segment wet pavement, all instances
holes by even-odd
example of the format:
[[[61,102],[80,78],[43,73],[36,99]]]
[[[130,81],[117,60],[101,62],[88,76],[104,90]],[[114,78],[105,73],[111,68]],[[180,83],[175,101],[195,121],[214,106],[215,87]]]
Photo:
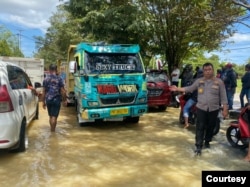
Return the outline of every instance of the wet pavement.
[[[202,155],[198,157],[194,155],[194,138],[195,126],[185,129],[178,123],[179,112],[179,108],[168,108],[163,113],[156,110],[150,110],[146,115],[142,116],[138,124],[128,124],[121,122],[108,122],[81,127],[77,123],[74,107],[62,107],[61,114],[58,120],[58,125],[55,133],[51,133],[49,130],[47,111],[44,111],[40,104],[40,119],[33,122],[28,128],[29,146],[26,152],[17,154],[10,153],[3,151],[0,152],[0,187],[7,187],[85,187],[164,187],[168,186],[179,187],[201,187],[201,172],[205,170],[233,170],[240,171],[245,170],[250,171],[250,163],[243,160],[247,150],[239,150],[230,146],[226,139],[226,130],[230,120],[225,120],[222,124],[220,132],[216,135],[211,143],[211,149],[204,149]]]

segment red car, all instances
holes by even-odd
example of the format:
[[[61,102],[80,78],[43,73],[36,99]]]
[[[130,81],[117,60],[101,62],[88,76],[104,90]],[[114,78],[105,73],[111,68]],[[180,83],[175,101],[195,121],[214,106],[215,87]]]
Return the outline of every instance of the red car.
[[[147,84],[148,96],[148,107],[157,107],[162,111],[166,110],[169,105],[171,101],[171,92],[169,88],[170,84],[170,81],[167,74],[165,70],[149,70],[146,75]]]

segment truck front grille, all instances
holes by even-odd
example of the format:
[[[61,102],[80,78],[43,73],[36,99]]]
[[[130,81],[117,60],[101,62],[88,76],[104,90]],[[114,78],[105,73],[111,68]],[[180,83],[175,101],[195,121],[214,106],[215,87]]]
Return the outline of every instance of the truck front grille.
[[[129,96],[129,97],[113,98],[100,98],[101,104],[104,105],[117,105],[130,104],[134,102],[135,100],[135,96]]]

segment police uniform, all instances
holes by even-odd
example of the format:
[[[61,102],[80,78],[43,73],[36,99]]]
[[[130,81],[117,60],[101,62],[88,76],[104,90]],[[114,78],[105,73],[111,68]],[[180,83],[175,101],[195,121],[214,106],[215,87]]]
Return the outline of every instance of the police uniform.
[[[185,92],[192,92],[196,89],[198,91],[197,104],[196,103],[197,109],[197,113],[196,136],[196,141],[195,146],[196,144],[197,149],[201,149],[203,145],[203,141],[205,140],[205,146],[209,148],[209,143],[212,139],[213,135],[213,130],[215,126],[219,110],[221,106],[222,103],[222,105],[226,105],[228,104],[226,92],[224,84],[222,80],[218,78],[214,77],[211,79],[206,79],[202,77],[203,78],[198,78],[193,84],[187,87],[184,87]]]

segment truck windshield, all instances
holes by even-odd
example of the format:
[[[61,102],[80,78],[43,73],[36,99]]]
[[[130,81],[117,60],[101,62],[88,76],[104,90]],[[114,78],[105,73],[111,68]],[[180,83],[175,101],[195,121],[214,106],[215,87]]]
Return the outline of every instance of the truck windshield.
[[[115,74],[134,73],[143,73],[143,66],[138,54],[127,54],[121,53],[123,54],[111,53],[86,53],[85,58],[85,67],[89,74],[97,74],[95,73],[102,74]]]

